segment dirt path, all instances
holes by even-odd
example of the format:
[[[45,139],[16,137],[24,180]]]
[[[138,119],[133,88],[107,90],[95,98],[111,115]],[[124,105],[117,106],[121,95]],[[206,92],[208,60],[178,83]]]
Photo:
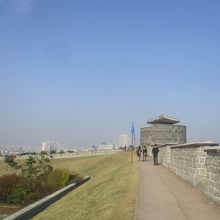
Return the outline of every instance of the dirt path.
[[[179,177],[174,174],[167,169],[161,166],[154,166],[151,161],[148,160],[147,162],[138,162],[138,166],[140,179],[137,195],[137,203],[136,207],[135,220],[220,220],[220,205],[215,203],[205,195],[196,188],[189,183],[183,180]]]

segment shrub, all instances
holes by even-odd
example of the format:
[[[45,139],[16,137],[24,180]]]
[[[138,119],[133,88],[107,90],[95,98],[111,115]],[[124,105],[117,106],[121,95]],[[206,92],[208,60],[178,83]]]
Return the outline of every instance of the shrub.
[[[28,159],[26,159],[26,163],[25,166],[22,170],[22,176],[23,174],[26,178],[27,176],[27,182],[26,186],[27,188],[30,192],[43,191],[44,183],[46,181],[48,173],[52,172],[53,168],[53,167],[49,165],[50,159],[43,154],[40,154],[40,158],[31,156],[30,155]]]
[[[2,202],[6,202],[8,196],[16,191],[18,187],[22,185],[26,182],[26,178],[22,176],[14,174],[10,174],[12,175],[5,175],[0,177],[0,201]]]
[[[15,156],[13,155],[6,155],[4,159],[4,162],[8,165],[13,168],[16,167],[17,163],[16,161],[15,163]]]
[[[26,162],[25,167],[26,168],[22,169],[22,175],[27,177],[28,178],[36,177],[37,173],[36,165],[35,167],[34,164],[36,163],[36,159],[32,156],[29,156],[27,160],[26,158]]]
[[[21,186],[19,186],[15,191],[7,196],[7,202],[10,203],[19,204],[17,203],[22,204],[23,204],[27,202],[27,197],[29,193],[30,195],[30,193],[25,185]]]
[[[74,173],[72,174],[71,174],[69,178],[69,182],[74,183],[75,183],[79,182],[82,178],[82,176],[78,175],[80,174]]]
[[[57,169],[53,171],[54,172],[49,173],[47,179],[48,187],[52,188],[54,190],[64,187],[68,182],[69,181],[70,175],[69,171],[65,170]]]

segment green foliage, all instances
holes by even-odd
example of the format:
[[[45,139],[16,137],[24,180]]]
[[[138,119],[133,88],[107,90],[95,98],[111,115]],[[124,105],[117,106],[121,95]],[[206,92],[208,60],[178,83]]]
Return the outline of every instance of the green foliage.
[[[68,184],[68,182],[74,178],[76,179],[79,178],[77,174],[70,175],[69,171],[63,170],[57,170],[53,171],[53,167],[50,164],[49,155],[42,153],[38,156],[29,156],[25,161],[25,163],[20,163],[22,170],[21,175],[16,175],[16,174],[1,176],[0,179],[0,203],[25,204],[30,203],[37,200],[50,193]]]
[[[24,204],[28,199],[27,200],[28,195],[32,195],[31,194],[28,190],[26,186],[27,185],[24,185],[17,187],[15,191],[7,196],[7,201],[8,203],[19,204]]]
[[[14,174],[10,174],[12,175],[5,175],[0,177],[0,201],[2,202],[6,202],[8,197],[8,195],[13,194],[16,190],[16,189],[22,185],[26,182],[26,178],[22,176]]]
[[[50,165],[49,164],[50,160],[49,160],[48,156],[47,156],[44,154],[40,154],[40,159],[39,157],[38,162],[39,166],[37,167],[38,171],[38,175],[44,176],[46,174],[50,173],[53,169],[54,168]]]
[[[52,150],[51,149],[50,154],[56,154],[56,150]]]
[[[51,165],[49,165],[50,160],[48,158],[44,153],[41,153],[39,158],[31,156],[26,160],[26,166],[22,171],[22,175],[26,176],[27,178],[27,182],[26,186],[29,191],[33,192],[37,190],[38,189],[43,189],[43,186],[46,180],[48,173],[52,172],[53,168]]]
[[[53,170],[53,167],[50,165],[49,164],[50,160],[49,159],[44,153],[40,154],[40,158],[35,157],[31,156],[26,160],[26,167],[22,170],[22,174],[28,178],[34,179],[34,178],[43,176],[47,174]]]
[[[42,155],[47,155],[47,152],[46,151],[42,151],[41,150],[40,155],[44,154]]]
[[[13,155],[6,155],[4,159],[4,162],[11,167],[14,167],[12,168],[16,167],[17,163],[16,161],[15,163],[15,156]]]
[[[27,160],[26,158],[26,163],[25,165],[27,166],[23,169],[22,170],[22,175],[26,176],[27,178],[31,178],[36,177],[37,173],[37,169],[36,166],[33,165],[36,163],[36,159],[32,156],[29,156]]]
[[[49,163],[49,160],[43,152],[41,155],[40,153],[40,158],[31,156],[28,157],[22,170],[22,176],[18,176],[14,174],[12,175],[2,176],[0,179],[0,197],[1,201],[11,203],[19,203],[21,204],[26,202],[40,197],[40,195],[45,194],[45,191],[50,187],[47,187],[47,177],[48,173],[52,172],[53,168]],[[11,157],[7,157],[6,162],[10,165],[14,163]]]
[[[48,186],[53,189],[55,189],[63,187],[68,183],[70,176],[70,175],[69,171],[65,170],[63,170],[57,169],[50,173],[49,174],[47,178]]]
[[[59,153],[62,154],[65,152],[62,150],[61,149]]]

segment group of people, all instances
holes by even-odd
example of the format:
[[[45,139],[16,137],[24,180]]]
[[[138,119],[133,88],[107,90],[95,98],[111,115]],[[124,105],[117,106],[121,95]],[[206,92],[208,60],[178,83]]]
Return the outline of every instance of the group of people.
[[[142,160],[145,161],[146,161],[147,155],[147,150],[146,146],[142,146],[144,147],[142,149],[141,146],[138,146],[136,152],[140,162],[142,156]]]
[[[147,150],[146,146],[140,147],[142,146],[138,146],[136,152],[140,162],[142,156],[142,160],[145,161],[146,161],[147,155]],[[152,149],[152,153],[154,161],[154,165],[158,165],[158,157],[159,149],[157,145],[155,144]]]

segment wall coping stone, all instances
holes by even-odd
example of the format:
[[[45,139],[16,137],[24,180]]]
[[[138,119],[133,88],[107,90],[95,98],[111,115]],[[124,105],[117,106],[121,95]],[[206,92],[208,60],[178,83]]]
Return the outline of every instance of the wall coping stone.
[[[177,145],[177,143],[168,143],[160,145],[157,146],[158,148],[170,146],[175,145]],[[152,147],[154,146],[153,144]]]
[[[190,147],[188,148],[195,147],[200,147],[205,146],[210,147],[219,146],[219,144],[215,142],[211,141],[203,141],[199,142],[196,142],[181,144],[170,146],[172,148],[185,148]]]

